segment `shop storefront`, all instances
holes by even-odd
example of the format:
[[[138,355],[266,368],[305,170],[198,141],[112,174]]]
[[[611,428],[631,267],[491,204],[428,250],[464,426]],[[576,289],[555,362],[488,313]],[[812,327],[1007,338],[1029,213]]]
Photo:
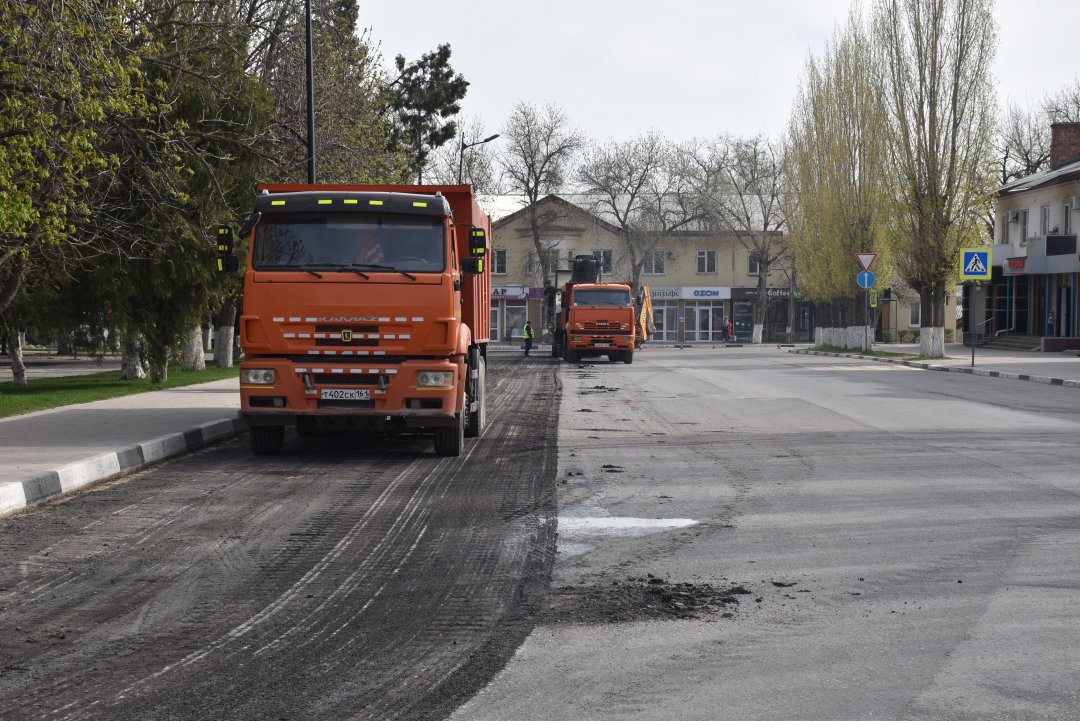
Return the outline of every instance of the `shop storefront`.
[[[520,339],[522,335],[522,330],[527,317],[527,307],[528,289],[522,285],[493,285],[491,300],[491,338],[501,340]]]
[[[726,287],[651,287],[650,292],[655,328],[654,340],[674,342],[719,342],[723,340],[723,328],[728,317],[727,303],[731,296],[731,289]]]

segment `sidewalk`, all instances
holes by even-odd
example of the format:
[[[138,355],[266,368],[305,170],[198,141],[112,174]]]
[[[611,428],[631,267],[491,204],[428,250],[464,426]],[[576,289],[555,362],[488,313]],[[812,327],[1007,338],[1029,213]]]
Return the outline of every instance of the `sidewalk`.
[[[952,372],[1080,388],[1080,358],[1074,352],[1046,353],[982,348],[976,347],[973,366],[971,348],[958,344],[946,344],[946,357],[942,359],[926,360],[900,360],[875,356],[814,352],[803,349],[791,351],[797,353],[859,358],[876,362],[893,363],[935,371]],[[873,349],[878,351],[913,354],[919,354],[919,344],[874,344]]]
[[[0,419],[0,515],[75,489],[135,471],[158,461],[192,451],[211,442],[244,432],[245,427],[237,415],[239,407],[239,382],[236,378],[63,407]],[[41,377],[31,364],[29,378]],[[109,369],[92,363],[95,372]]]
[[[0,515],[91,484],[129,473],[160,461],[243,432],[245,427],[238,417],[239,401],[238,378],[139,394],[0,419]],[[931,361],[901,361],[870,356],[845,356],[935,370],[1036,382],[1080,388],[1080,358],[1073,354],[1046,354],[976,348],[975,367],[971,366],[971,349],[953,343],[946,346],[947,358]],[[28,359],[30,378],[53,375],[109,370],[117,366],[99,366],[93,361],[67,361],[53,357]],[[875,344],[875,350],[916,354],[918,345]],[[9,369],[0,367],[0,381],[11,378],[2,374]],[[806,348],[789,351],[807,354]],[[546,355],[543,349],[536,349],[538,355]]]

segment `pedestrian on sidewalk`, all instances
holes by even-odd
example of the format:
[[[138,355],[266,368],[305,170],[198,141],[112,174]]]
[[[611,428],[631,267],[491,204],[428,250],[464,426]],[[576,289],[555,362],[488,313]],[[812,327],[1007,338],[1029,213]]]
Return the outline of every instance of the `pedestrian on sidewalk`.
[[[733,333],[733,326],[732,322],[730,318],[728,318],[725,325],[725,330],[727,337],[727,341],[730,342],[735,340]]]
[[[524,348],[524,357],[529,357],[529,352],[532,346],[534,335],[532,326],[530,321],[526,320],[523,330]]]

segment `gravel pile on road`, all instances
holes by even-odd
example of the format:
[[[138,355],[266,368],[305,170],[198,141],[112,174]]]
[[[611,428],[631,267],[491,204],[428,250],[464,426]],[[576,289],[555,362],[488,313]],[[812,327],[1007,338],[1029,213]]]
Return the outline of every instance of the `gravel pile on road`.
[[[565,586],[553,589],[548,596],[540,622],[551,624],[590,624],[615,623],[647,620],[729,618],[733,616],[741,599],[752,592],[740,585],[722,587],[708,583],[672,582],[649,574],[645,577],[630,577],[623,581],[614,581],[607,585]]]

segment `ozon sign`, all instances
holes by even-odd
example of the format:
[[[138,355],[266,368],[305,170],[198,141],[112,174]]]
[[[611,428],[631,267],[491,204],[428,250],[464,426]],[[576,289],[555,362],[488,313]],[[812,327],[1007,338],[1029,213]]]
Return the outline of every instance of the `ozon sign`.
[[[730,288],[726,287],[683,287],[682,298],[687,299],[710,300],[723,300],[730,299],[731,295]]]

